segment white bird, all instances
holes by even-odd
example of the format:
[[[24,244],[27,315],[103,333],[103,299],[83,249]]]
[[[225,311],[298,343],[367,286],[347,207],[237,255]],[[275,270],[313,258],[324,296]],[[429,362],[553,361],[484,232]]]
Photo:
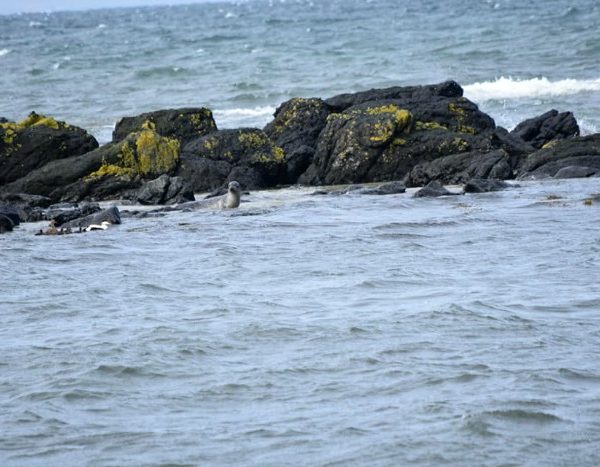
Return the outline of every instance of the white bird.
[[[106,230],[111,224],[111,223],[107,221],[103,221],[100,225],[96,224],[92,224],[85,228],[85,231],[90,232],[88,231],[99,230]]]

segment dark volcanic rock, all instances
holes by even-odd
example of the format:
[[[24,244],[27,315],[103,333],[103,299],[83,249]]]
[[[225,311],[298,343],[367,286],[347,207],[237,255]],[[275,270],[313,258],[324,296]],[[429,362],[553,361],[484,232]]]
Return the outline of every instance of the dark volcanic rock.
[[[56,226],[61,226],[73,220],[92,215],[102,210],[98,204],[99,203],[83,203],[80,205],[73,205],[50,207],[45,214],[45,220],[54,220]]]
[[[513,174],[511,166],[511,159],[507,152],[502,149],[483,153],[475,151],[451,155],[439,158],[427,163],[418,165],[413,168],[404,180],[407,186],[413,187],[425,185],[431,181],[436,180],[446,184],[458,184],[465,183],[472,178],[511,179]]]
[[[325,102],[333,111],[338,112],[344,111],[350,107],[364,103],[369,102],[393,99],[405,101],[418,102],[422,102],[427,101],[434,97],[458,98],[463,96],[463,90],[459,84],[454,81],[447,81],[439,84],[420,86],[394,87],[383,89],[373,89],[362,92],[341,94],[328,99]]]
[[[26,119],[18,123],[12,122],[0,123],[0,185],[6,184],[25,176],[32,171],[41,167],[52,161],[70,158],[86,153],[98,147],[97,140],[84,130],[42,115],[31,113]]]
[[[21,220],[21,210],[17,206],[11,205],[2,205],[0,208],[0,215],[10,219],[12,224],[16,226],[20,224]]]
[[[436,197],[452,195],[457,195],[457,193],[453,193],[448,191],[439,181],[435,180],[430,182],[424,187],[415,193],[413,197]]]
[[[405,193],[406,189],[404,183],[399,181],[394,181],[386,183],[373,187],[364,187],[358,190],[358,194],[373,195],[385,195]]]
[[[154,180],[145,183],[136,195],[136,200],[142,204],[150,205],[167,204],[175,204],[195,200],[193,192],[189,184],[179,177],[170,177],[165,174]]]
[[[317,149],[312,163],[298,181],[309,185],[356,183],[402,179],[415,165],[453,154],[476,150],[483,152],[506,146],[516,153],[523,152],[525,143],[496,129],[494,122],[490,117],[480,111],[475,104],[462,97],[462,90],[455,82],[432,86],[375,90],[353,95],[342,95],[325,102],[333,108],[346,110],[340,113],[331,113],[319,137]],[[382,97],[386,100],[372,100]]]
[[[284,151],[271,140],[263,131],[256,129],[237,129],[235,130],[222,130],[194,140],[187,144],[183,149],[182,162],[176,174],[191,183],[194,192],[211,191],[229,181],[236,180],[246,189],[254,189],[274,186],[285,183],[287,179]]]
[[[285,161],[287,166],[288,181],[293,184],[300,174],[304,172],[312,160],[319,135],[326,123],[330,110],[329,106],[320,99],[316,98],[295,98],[281,104],[277,109],[274,116],[274,120],[265,127],[264,131],[276,145],[282,148],[286,155]]]
[[[162,136],[175,138],[179,140],[182,145],[195,138],[208,134],[217,130],[212,113],[208,108],[183,108],[181,109],[174,109],[162,110],[146,113],[133,117],[124,117],[118,121],[113,132],[113,142],[118,142],[122,140],[131,133],[140,131],[144,129],[152,129]]]
[[[73,220],[62,225],[63,228],[85,228],[90,225],[95,224],[100,225],[103,221],[107,221],[113,224],[121,224],[121,219],[119,211],[117,207],[112,207],[82,218]]]
[[[560,113],[554,109],[539,116],[524,121],[517,125],[511,133],[530,143],[537,149],[541,148],[550,141],[574,137],[580,135],[580,130],[576,120],[571,112],[566,112]]]
[[[131,198],[133,192],[140,188],[144,180],[156,178],[162,174],[174,172],[179,162],[180,154],[180,142],[172,138],[162,137],[152,130],[145,129],[137,133],[132,133],[119,143],[110,143],[81,156],[51,162],[22,178],[3,187],[5,192],[24,192],[48,196],[55,202],[62,201],[76,202],[84,199],[99,200],[123,197]]]
[[[554,176],[554,178],[564,179],[571,178],[584,178],[600,174],[600,172],[597,168],[582,166],[568,166],[560,169]]]
[[[465,185],[463,189],[464,193],[482,193],[487,192],[500,191],[512,186],[502,180],[492,179],[470,179]]]
[[[519,168],[518,179],[535,179],[555,177],[567,175],[572,176],[576,167],[580,167],[585,169],[586,176],[595,176],[600,175],[600,133],[586,136],[560,140],[539,150],[528,156]]]
[[[0,233],[8,232],[13,230],[14,225],[11,219],[0,212]]]

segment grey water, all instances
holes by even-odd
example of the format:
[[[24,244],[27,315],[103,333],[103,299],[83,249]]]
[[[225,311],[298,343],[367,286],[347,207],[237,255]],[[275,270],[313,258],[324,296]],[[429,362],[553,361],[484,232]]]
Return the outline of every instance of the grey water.
[[[312,196],[310,187],[252,192],[236,211],[173,213],[149,219],[130,218],[106,231],[59,237],[35,237],[38,224],[26,224],[10,235],[0,236],[2,308],[0,321],[0,457],[3,466],[92,465],[597,465],[600,461],[600,315],[600,201],[585,202],[600,196],[600,179],[527,182],[503,192],[432,199],[412,198],[410,193],[386,196]]]
[[[110,9],[79,12],[56,12],[2,16],[0,4],[0,116],[19,121],[33,110],[54,116],[88,129],[103,142],[109,141],[113,124],[121,117],[159,109],[187,106],[206,106],[214,110],[218,127],[265,126],[280,103],[292,97],[329,97],[335,94],[386,86],[428,84],[455,78],[465,89],[465,94],[509,130],[522,120],[553,109],[574,112],[584,132],[600,132],[600,38],[600,6],[596,0],[535,0],[524,2],[513,0],[418,2],[406,0],[258,0],[159,7]]]
[[[41,224],[26,224],[0,238],[0,466],[92,465],[600,465],[600,349],[599,179],[525,183],[501,193],[415,200],[409,194],[385,196],[311,196],[308,188],[252,192],[237,211],[180,213],[145,219],[130,218],[106,231],[58,237],[34,237]],[[263,126],[281,102],[293,96],[326,96],[376,87],[422,84],[454,79],[464,86],[465,94],[505,128],[552,108],[574,112],[584,133],[600,131],[599,4],[591,0],[436,2],[334,0],[256,1],[181,6],[7,15],[0,15],[0,116],[20,121],[32,109],[83,127],[106,143],[118,117],[164,108],[203,105],[213,109],[219,127]]]

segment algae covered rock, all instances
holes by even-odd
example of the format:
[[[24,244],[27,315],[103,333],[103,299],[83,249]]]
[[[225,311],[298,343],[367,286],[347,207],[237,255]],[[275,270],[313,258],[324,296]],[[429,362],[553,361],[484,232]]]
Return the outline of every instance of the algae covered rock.
[[[149,128],[157,132],[161,136],[178,139],[182,145],[193,139],[208,134],[217,130],[217,127],[210,109],[204,108],[183,108],[181,109],[170,109],[151,112],[132,117],[123,117],[117,123],[113,132],[113,142],[118,142],[124,139],[131,133],[139,132],[144,129]]]
[[[261,130],[248,128],[232,130],[222,130],[194,140],[187,144],[182,151],[182,160],[177,175],[191,182],[194,191],[210,191],[220,186],[234,177],[247,189],[253,189],[265,187],[271,187],[285,182],[286,178],[285,155],[283,149],[278,146]]]
[[[82,129],[54,119],[32,112],[27,118],[20,122],[0,122],[0,185],[6,184],[25,176],[31,171],[41,167],[50,162],[56,160],[69,158],[86,153],[98,147],[98,143],[95,138]]]
[[[327,123],[327,118],[331,112],[330,107],[322,100],[318,98],[294,98],[285,102],[278,107],[274,115],[274,120],[265,127],[264,131],[276,144],[284,150],[289,182],[293,183],[308,167],[312,160],[317,145],[317,141],[320,133]]]
[[[132,191],[137,190],[145,179],[153,179],[163,174],[175,171],[180,159],[180,144],[178,140],[161,136],[148,127],[136,133],[132,133],[119,143],[110,143],[83,155],[66,159],[53,161],[38,169],[32,171],[22,178],[3,187],[6,192],[22,192],[47,196],[54,202],[65,201],[75,202],[86,199],[98,200],[130,196]]]

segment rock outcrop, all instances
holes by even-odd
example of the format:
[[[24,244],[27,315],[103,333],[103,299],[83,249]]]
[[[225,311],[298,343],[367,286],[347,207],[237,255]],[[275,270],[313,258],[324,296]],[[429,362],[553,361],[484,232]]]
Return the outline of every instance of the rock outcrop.
[[[565,178],[587,176],[600,176],[600,133],[591,135],[561,140],[548,145],[528,156],[518,170],[518,179]]]
[[[553,141],[579,136],[580,130],[574,115],[570,112],[564,112],[560,113],[553,109],[541,115],[524,121],[514,128],[511,133],[519,137],[524,141],[529,143],[536,149],[540,149],[545,145]]]
[[[50,162],[74,157],[88,152],[98,147],[96,139],[84,130],[61,121],[32,112],[27,118],[20,122],[6,122],[0,123],[0,186],[14,181],[27,175],[32,171],[42,167]]]
[[[183,148],[181,162],[176,174],[189,182],[195,192],[212,191],[229,181],[236,180],[246,189],[254,189],[274,186],[284,183],[287,179],[285,161],[285,154],[282,148],[278,146],[261,130],[247,128],[234,130],[222,130],[191,141]]]
[[[141,204],[151,205],[176,204],[195,200],[193,192],[190,185],[180,177],[172,177],[164,174],[159,177],[144,184],[137,193],[135,200]]]

